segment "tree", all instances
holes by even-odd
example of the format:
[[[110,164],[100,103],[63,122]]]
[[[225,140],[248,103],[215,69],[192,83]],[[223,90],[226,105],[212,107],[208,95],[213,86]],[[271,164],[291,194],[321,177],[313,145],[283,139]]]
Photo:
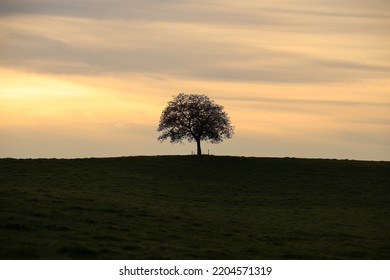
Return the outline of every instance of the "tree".
[[[195,141],[197,144],[197,155],[201,155],[201,141],[209,141],[212,143],[220,143],[226,138],[231,138],[234,132],[229,117],[223,110],[223,106],[217,105],[205,95],[180,93],[172,99],[162,113],[157,131],[163,133],[157,138],[161,142],[169,138],[171,143],[180,142],[187,140],[190,142]]]

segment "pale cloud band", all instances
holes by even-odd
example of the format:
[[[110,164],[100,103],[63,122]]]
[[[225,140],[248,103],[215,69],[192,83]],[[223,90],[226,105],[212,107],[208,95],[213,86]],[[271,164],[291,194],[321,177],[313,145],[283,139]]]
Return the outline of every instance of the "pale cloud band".
[[[100,74],[120,72],[136,72],[173,75],[206,79],[245,80],[276,83],[344,82],[353,79],[384,77],[390,72],[390,68],[386,61],[390,61],[390,41],[386,35],[390,25],[385,13],[386,1],[373,1],[366,7],[357,0],[344,6],[331,1],[313,1],[309,8],[289,5],[289,1],[277,1],[272,5],[253,5],[253,1],[241,1],[239,6],[233,1],[90,1],[38,1],[2,1],[2,45],[6,47],[1,56],[2,65],[58,74]],[[326,3],[327,9],[321,12]]]

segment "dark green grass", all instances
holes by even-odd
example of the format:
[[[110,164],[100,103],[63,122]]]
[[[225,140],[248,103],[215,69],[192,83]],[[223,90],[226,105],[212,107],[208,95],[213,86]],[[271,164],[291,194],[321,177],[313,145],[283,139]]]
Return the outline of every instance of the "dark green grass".
[[[383,162],[227,157],[164,156],[160,157],[136,157],[64,160],[56,159],[24,160],[0,159],[0,259],[390,259],[390,162]]]

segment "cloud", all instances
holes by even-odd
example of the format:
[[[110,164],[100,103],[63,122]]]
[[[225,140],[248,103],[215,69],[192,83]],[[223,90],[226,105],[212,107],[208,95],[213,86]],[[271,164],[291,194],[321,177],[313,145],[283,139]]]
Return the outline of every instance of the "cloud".
[[[351,107],[361,106],[368,107],[379,107],[390,108],[390,102],[386,103],[380,102],[368,102],[354,101],[350,100],[350,101],[335,100],[313,99],[291,98],[283,98],[263,97],[259,96],[255,97],[236,96],[238,97],[220,97],[220,99],[225,100],[232,100],[238,102],[247,102],[251,103],[255,102],[264,103],[274,103],[279,104],[283,103],[287,104],[312,105],[340,106]]]
[[[370,19],[370,23],[379,19],[385,19],[389,17],[390,3],[385,0],[373,0],[369,2],[356,0],[345,0],[341,2],[334,0],[314,0],[310,1],[298,0],[293,2],[284,0],[274,0],[272,4],[261,1],[253,1],[245,0],[238,2],[234,0],[218,0],[208,1],[202,0],[194,1],[172,0],[85,0],[81,1],[75,0],[62,1],[54,0],[2,0],[1,4],[0,15],[38,15],[98,19],[119,19],[152,21],[221,24],[232,26],[272,26],[272,28],[283,28],[288,27],[294,29],[298,27],[316,31],[324,31],[330,27],[332,31],[343,30],[344,25],[339,24],[353,18],[363,18]],[[358,25],[355,29],[360,29],[364,25]],[[350,29],[355,27],[351,24]]]
[[[383,36],[390,25],[385,8],[387,4],[383,1],[375,1],[369,6],[363,1],[347,1],[350,5],[334,1],[328,2],[320,1],[298,2],[293,5],[287,1],[278,1],[268,4],[242,0],[238,5],[235,1],[185,1],[175,0],[165,1],[117,0],[113,1],[97,0],[74,1],[38,0],[2,0],[0,18],[2,33],[1,42],[5,51],[0,57],[2,64],[8,67],[20,67],[47,73],[62,74],[77,73],[81,74],[134,73],[172,75],[186,78],[267,82],[274,83],[312,83],[341,82],[362,77],[369,78],[379,75],[383,76],[388,73],[390,57],[389,51],[390,41]]]
[[[353,61],[354,57],[340,57],[348,51],[342,46],[335,46],[331,43],[331,49],[304,35],[289,33],[280,33],[264,30],[233,28],[226,26],[216,26],[203,23],[149,22],[134,20],[111,20],[40,16],[14,16],[5,18],[3,25],[2,43],[5,47],[5,51],[0,57],[2,64],[8,67],[20,68],[47,73],[62,74],[77,73],[87,75],[93,74],[102,75],[113,73],[142,73],[152,75],[170,75],[187,78],[218,80],[252,81],[274,83],[309,83],[342,82],[356,78],[383,76],[389,72],[390,66],[380,64],[379,59],[366,59],[366,64]],[[356,59],[364,54],[371,55],[365,46],[357,50]],[[336,60],[331,53],[341,56]],[[389,56],[384,50],[383,58]],[[289,45],[290,39],[296,42]]]

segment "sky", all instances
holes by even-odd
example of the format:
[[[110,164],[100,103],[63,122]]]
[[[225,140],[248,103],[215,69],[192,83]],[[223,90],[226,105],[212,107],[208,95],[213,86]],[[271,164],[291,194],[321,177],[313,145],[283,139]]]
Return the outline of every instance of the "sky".
[[[271,1],[193,0],[0,0],[0,157],[27,158],[65,158],[187,154],[197,151],[195,143],[172,144],[157,142],[157,128],[162,111],[173,96],[182,93],[205,94],[225,108],[235,129],[234,137],[218,144],[202,143],[203,152],[218,155],[273,157],[325,158],[390,161],[390,0],[275,0]]]

